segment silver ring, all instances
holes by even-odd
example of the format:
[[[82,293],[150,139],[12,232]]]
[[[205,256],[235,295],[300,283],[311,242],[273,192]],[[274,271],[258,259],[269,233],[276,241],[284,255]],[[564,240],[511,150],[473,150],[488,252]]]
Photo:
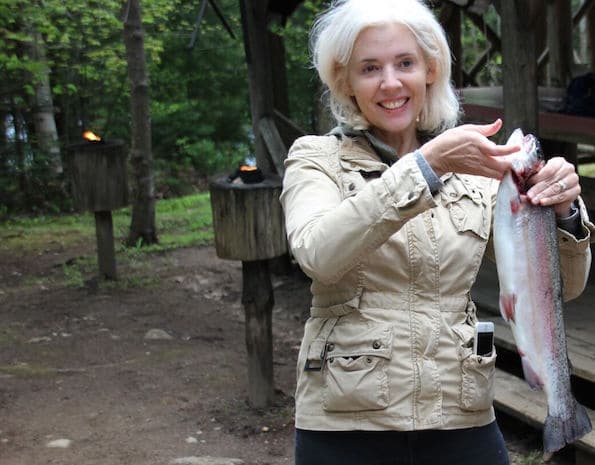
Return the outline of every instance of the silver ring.
[[[556,183],[559,188],[559,192],[565,191],[567,188],[567,187],[566,183],[562,180],[558,180]]]

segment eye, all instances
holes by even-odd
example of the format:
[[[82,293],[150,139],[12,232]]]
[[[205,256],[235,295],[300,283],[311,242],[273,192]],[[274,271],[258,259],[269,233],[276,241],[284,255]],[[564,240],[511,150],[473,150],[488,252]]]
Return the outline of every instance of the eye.
[[[362,71],[365,74],[373,72],[378,70],[379,68],[377,65],[373,64],[367,64],[363,66]]]
[[[400,60],[399,67],[406,69],[409,68],[413,66],[414,62],[412,59],[405,59],[401,61]]]

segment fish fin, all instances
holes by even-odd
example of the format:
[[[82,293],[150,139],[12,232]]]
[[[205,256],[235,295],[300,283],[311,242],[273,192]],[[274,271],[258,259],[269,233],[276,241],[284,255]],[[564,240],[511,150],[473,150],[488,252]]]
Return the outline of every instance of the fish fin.
[[[543,383],[541,379],[529,362],[526,357],[521,354],[522,370],[523,368],[524,377],[529,386],[533,389],[542,389]]]
[[[500,309],[502,317],[505,321],[510,322],[515,322],[515,309],[517,298],[516,294],[508,294],[504,295],[500,294]]]
[[[514,214],[518,213],[519,209],[520,209],[521,203],[520,199],[515,197],[510,200],[510,208],[512,213]]]
[[[551,453],[561,449],[567,444],[573,443],[591,431],[592,427],[590,419],[584,406],[583,406],[573,399],[574,407],[567,419],[548,415],[545,420],[543,431],[543,436],[544,452]]]

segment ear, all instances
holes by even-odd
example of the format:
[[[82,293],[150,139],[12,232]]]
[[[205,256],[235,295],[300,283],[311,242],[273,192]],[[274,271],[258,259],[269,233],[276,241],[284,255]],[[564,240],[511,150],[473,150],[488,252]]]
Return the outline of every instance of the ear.
[[[427,67],[426,84],[429,85],[433,84],[435,82],[437,75],[436,66],[436,62],[433,60],[428,63]]]

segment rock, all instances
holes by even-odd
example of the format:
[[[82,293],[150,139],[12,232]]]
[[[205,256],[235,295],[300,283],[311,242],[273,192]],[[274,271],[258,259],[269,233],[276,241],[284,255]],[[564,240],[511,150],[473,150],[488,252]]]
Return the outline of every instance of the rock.
[[[185,439],[186,444],[187,443],[190,444],[194,444],[198,443],[198,440],[194,437],[190,436]]]
[[[184,457],[175,459],[170,462],[170,465],[244,465],[244,461],[240,459],[220,457],[214,457],[208,456],[198,457],[193,456],[189,457]]]
[[[46,336],[42,336],[40,337],[35,337],[28,340],[27,343],[32,344],[34,344],[46,342],[51,342],[52,340],[50,337]]]
[[[151,329],[145,334],[144,339],[147,340],[170,340],[174,338],[165,331],[161,329]]]
[[[46,447],[51,448],[60,448],[65,449],[70,447],[72,443],[73,442],[69,439],[58,439],[51,441],[46,444]]]

